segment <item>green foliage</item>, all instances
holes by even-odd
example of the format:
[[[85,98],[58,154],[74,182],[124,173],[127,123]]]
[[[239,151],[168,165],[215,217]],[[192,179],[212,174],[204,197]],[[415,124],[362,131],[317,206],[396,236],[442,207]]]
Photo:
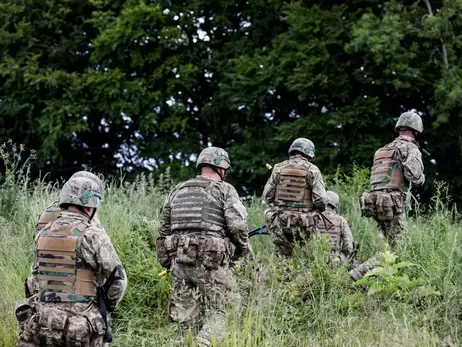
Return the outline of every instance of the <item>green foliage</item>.
[[[415,263],[403,261],[401,262],[396,262],[397,256],[389,251],[380,254],[375,264],[375,268],[367,272],[363,279],[355,282],[356,285],[368,285],[368,295],[379,295],[386,298],[388,297],[406,300],[420,298],[431,295],[440,295],[439,291],[425,285],[427,280],[422,277],[418,277],[411,279],[406,272],[409,268],[418,266]]]
[[[453,175],[461,165],[461,61],[462,24],[459,0],[408,2],[390,1],[375,3],[368,0],[336,2],[328,1],[219,1],[71,0],[67,1],[3,0],[0,8],[0,144],[10,138],[37,151],[37,160],[32,167],[34,177],[42,170],[51,172],[51,178],[69,177],[76,168],[85,165],[97,172],[118,176],[117,164],[127,169],[131,180],[141,171],[152,167],[157,178],[169,166],[174,179],[188,177],[194,170],[190,162],[209,143],[229,149],[234,170],[228,178],[248,195],[259,194],[267,177],[265,162],[275,163],[285,157],[289,144],[298,136],[310,137],[318,148],[315,163],[327,174],[339,169],[348,174],[353,173],[353,163],[369,167],[375,149],[393,139],[393,125],[400,112],[414,108],[422,112],[427,146],[437,164],[425,163],[428,181],[437,177],[450,183],[451,192],[458,192],[462,181]],[[429,186],[420,196],[428,200],[433,187]]]

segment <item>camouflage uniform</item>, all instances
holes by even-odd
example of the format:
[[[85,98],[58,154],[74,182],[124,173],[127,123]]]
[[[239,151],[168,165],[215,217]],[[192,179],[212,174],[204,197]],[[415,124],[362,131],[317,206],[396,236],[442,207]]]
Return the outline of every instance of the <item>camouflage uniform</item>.
[[[52,205],[48,206],[37,218],[35,228],[35,233],[34,237],[48,224],[55,221],[62,210],[59,205],[59,201],[55,201]],[[37,292],[38,288],[38,266],[33,266],[31,271],[31,275],[26,279],[26,285],[27,291],[26,296],[30,296]],[[80,171],[73,174],[70,179],[82,177],[83,178],[87,178],[95,182],[98,186],[102,195],[104,192],[104,186],[101,178],[94,174],[87,171]],[[104,228],[96,212],[90,222],[92,226],[97,227],[101,229],[105,232]]]
[[[343,262],[348,262],[353,250],[353,236],[346,219],[336,213],[336,210],[339,206],[339,199],[337,194],[331,191],[327,191],[328,204],[325,211],[323,213],[326,219],[320,219],[318,222],[317,231],[322,235],[328,235],[332,244],[332,254],[329,260],[329,265],[336,266]]]
[[[405,197],[409,190],[409,183],[418,186],[423,185],[425,181],[424,168],[422,161],[422,157],[417,141],[409,136],[401,135],[392,142],[377,151],[374,156],[374,162],[371,172],[371,188],[369,193],[364,193],[360,199],[362,215],[366,217],[372,217],[377,221],[380,231],[379,235],[380,239],[386,238],[389,245],[393,247],[402,241],[406,226],[404,206]],[[406,112],[401,114],[394,129],[405,129],[413,131],[415,136],[423,131],[422,121],[419,115],[413,112]],[[378,256],[374,256],[350,272],[351,277],[357,281],[373,268]]]
[[[309,159],[314,157],[314,144],[309,140],[301,138],[294,141],[289,150],[290,158],[274,166],[272,173],[264,188],[263,197],[270,206],[265,212],[266,222],[274,234],[274,243],[279,253],[284,256],[291,256],[293,251],[293,245],[295,241],[303,242],[311,236],[315,229],[319,218],[318,212],[324,211],[326,207],[326,193],[322,176],[319,170]]]
[[[38,292],[28,300],[30,312],[19,319],[22,329],[17,346],[22,347],[55,346],[72,346],[99,347],[105,345],[104,336],[107,329],[105,320],[99,310],[98,302],[97,287],[103,285],[113,274],[114,280],[108,291],[106,304],[110,312],[122,298],[127,284],[124,270],[108,235],[100,228],[90,223],[90,217],[76,208],[71,211],[69,206],[97,207],[101,196],[97,185],[90,180],[83,178],[75,178],[68,181],[63,188],[60,198],[60,206],[67,209],[62,211],[54,222],[49,224],[39,232],[35,239],[35,263],[39,270],[38,275],[39,281]]]
[[[239,296],[236,290],[236,282],[229,262],[241,257],[252,257],[252,251],[248,240],[247,213],[234,187],[225,182],[198,176],[176,186],[165,200],[160,220],[160,236],[157,241],[157,254],[159,262],[170,270],[174,280],[169,312],[171,319],[176,322],[184,329],[194,328],[197,332],[196,343],[209,345],[211,336],[215,335],[219,339],[225,335],[225,312],[231,307],[239,304]],[[200,167],[205,165],[229,169],[229,160],[226,152],[220,148],[210,147],[201,152],[196,165]]]
[[[392,142],[377,151],[374,157],[374,164],[371,171],[371,188],[370,193],[365,193],[361,198],[361,208],[363,216],[373,218],[378,222],[380,230],[380,237],[386,237],[389,244],[393,246],[402,239],[405,226],[404,199],[409,189],[409,182],[417,186],[422,185],[425,181],[424,169],[418,144],[412,137],[401,135]],[[407,112],[401,115],[396,125],[396,129],[405,128],[414,130],[419,133],[423,131],[422,121],[416,113]]]

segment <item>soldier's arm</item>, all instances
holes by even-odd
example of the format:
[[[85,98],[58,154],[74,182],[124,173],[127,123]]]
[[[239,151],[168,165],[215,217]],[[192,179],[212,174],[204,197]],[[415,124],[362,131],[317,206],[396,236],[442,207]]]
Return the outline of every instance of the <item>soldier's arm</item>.
[[[253,259],[253,253],[249,242],[247,220],[247,212],[245,207],[240,199],[236,190],[231,185],[227,185],[229,191],[225,193],[224,212],[226,222],[228,229],[228,236],[230,240],[236,248],[234,256],[235,260],[241,257]]]
[[[311,179],[313,187],[312,188],[312,194],[313,204],[320,212],[324,211],[327,205],[327,199],[325,187],[322,176],[318,168],[313,165],[310,170]]]
[[[159,233],[161,237],[165,237],[170,235],[171,233],[171,201],[175,192],[179,189],[180,185],[179,184],[173,188],[166,198],[160,215],[159,228]]]
[[[98,285],[104,285],[116,267],[120,267],[120,271],[116,271],[115,278],[111,286],[108,290],[107,295],[110,305],[115,307],[122,299],[127,286],[127,280],[126,273],[111,241],[109,237],[105,231],[99,228],[94,227],[90,227],[90,230],[85,233],[82,239],[80,250],[81,257],[96,273]]]
[[[404,175],[407,180],[417,186],[423,185],[425,181],[424,168],[422,160],[422,156],[420,151],[416,145],[409,145],[407,148],[407,153],[405,153],[404,160],[402,164],[404,171]]]
[[[275,165],[272,172],[270,177],[267,182],[264,188],[263,195],[262,195],[268,204],[270,204],[274,202],[276,193],[276,185],[278,173],[278,165]]]
[[[342,217],[341,230],[341,252],[346,256],[350,256],[353,251],[354,246],[353,245],[353,236],[348,224],[348,222],[343,218]]]

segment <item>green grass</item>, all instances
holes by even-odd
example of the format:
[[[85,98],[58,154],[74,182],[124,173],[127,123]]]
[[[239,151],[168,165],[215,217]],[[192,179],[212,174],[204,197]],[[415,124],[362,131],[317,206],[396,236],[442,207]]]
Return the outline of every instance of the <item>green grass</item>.
[[[239,312],[231,313],[228,318],[229,335],[219,346],[438,346],[448,343],[460,344],[462,339],[462,274],[461,231],[457,214],[446,206],[444,187],[440,185],[431,213],[409,218],[406,243],[396,251],[400,261],[409,261],[419,265],[409,274],[425,279],[427,285],[439,291],[442,295],[413,300],[401,300],[369,294],[351,283],[345,268],[328,269],[324,262],[327,250],[323,242],[318,240],[309,247],[297,248],[293,260],[282,262],[275,256],[270,237],[262,235],[251,238],[259,268],[258,273],[252,272],[251,264],[238,269],[237,273],[242,299],[242,306]],[[163,270],[156,261],[154,245],[157,234],[160,209],[171,183],[167,176],[156,182],[147,176],[140,176],[137,181],[130,183],[120,180],[107,185],[103,204],[98,213],[118,252],[127,271],[129,284],[124,300],[116,311],[113,346],[165,346],[179,338],[179,329],[166,317],[171,280],[168,276],[160,279],[157,274]],[[57,198],[58,191],[54,185],[27,181],[26,167],[8,167],[0,185],[0,346],[14,346],[17,330],[13,313],[14,305],[23,295],[23,280],[27,276],[32,260],[34,225],[37,214]],[[358,258],[365,260],[377,251],[375,222],[360,216],[357,198],[366,189],[367,171],[357,169],[353,177],[332,179],[328,187],[340,192],[342,214],[348,219],[356,240],[362,243]],[[250,229],[262,224],[264,206],[259,199],[253,199],[248,206]]]

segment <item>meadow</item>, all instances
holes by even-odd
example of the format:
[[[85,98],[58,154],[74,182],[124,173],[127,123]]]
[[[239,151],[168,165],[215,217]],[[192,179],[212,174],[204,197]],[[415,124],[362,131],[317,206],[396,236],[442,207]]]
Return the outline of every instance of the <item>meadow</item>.
[[[297,247],[293,259],[281,261],[275,254],[270,235],[260,235],[251,239],[256,256],[256,262],[242,265],[236,269],[242,300],[241,308],[228,316],[228,333],[225,340],[215,346],[458,346],[462,340],[462,264],[460,219],[447,194],[445,183],[435,183],[437,194],[424,210],[413,200],[408,201],[409,216],[405,243],[392,253],[387,253],[387,261],[374,277],[370,277],[367,287],[352,283],[346,267],[331,269],[325,263],[328,247],[322,238],[316,238],[308,247]],[[123,301],[114,314],[114,347],[133,346],[168,346],[181,336],[177,326],[169,321],[167,311],[171,280],[170,275],[161,278],[157,275],[164,270],[156,261],[155,242],[158,232],[158,219],[166,193],[174,183],[167,174],[155,180],[149,175],[141,175],[132,183],[121,178],[107,183],[102,205],[98,213],[118,252],[127,272],[129,285]],[[0,346],[15,346],[17,326],[13,312],[15,303],[24,296],[23,282],[29,272],[33,257],[34,224],[38,214],[57,199],[61,182],[49,183],[44,180],[30,181],[26,166],[6,158],[6,169],[0,180]],[[368,170],[356,169],[351,177],[337,175],[326,179],[328,188],[338,192],[341,199],[341,213],[349,221],[354,237],[361,245],[358,257],[361,262],[379,251],[376,238],[377,226],[373,220],[362,218],[359,209],[358,198],[367,188]],[[264,203],[257,197],[246,200],[249,215],[248,224],[251,229],[263,224]],[[4,147],[0,152],[5,157],[8,153]]]

